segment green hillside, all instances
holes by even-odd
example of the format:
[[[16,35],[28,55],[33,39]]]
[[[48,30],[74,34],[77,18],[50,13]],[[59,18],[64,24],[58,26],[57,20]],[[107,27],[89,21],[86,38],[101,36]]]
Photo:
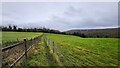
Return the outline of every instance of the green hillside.
[[[118,39],[116,38],[82,38],[74,36],[65,35],[51,34],[46,33],[45,36],[50,40],[55,42],[54,49],[55,47],[55,52],[58,56],[59,59],[63,66],[118,66]],[[31,52],[31,55],[28,61],[28,66],[35,66],[33,65],[42,66],[49,66],[47,65],[53,66],[57,66],[57,64],[52,65],[49,63],[47,62],[46,64],[46,60],[50,61],[49,60],[47,55],[46,54],[47,50],[46,52],[46,46],[44,42],[41,44],[37,44],[35,51],[34,49],[32,54]],[[45,56],[43,57],[45,58],[40,58],[42,57],[41,55]],[[42,48],[43,50],[40,49]],[[53,61],[55,60],[50,60]],[[51,45],[50,47],[52,47]],[[43,61],[40,61],[41,60]]]

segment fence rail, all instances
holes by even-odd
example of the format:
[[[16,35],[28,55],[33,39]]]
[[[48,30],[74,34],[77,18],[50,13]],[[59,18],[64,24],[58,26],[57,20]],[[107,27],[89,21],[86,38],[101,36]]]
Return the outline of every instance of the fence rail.
[[[10,68],[16,65],[16,64],[19,65],[21,64],[20,60],[25,56],[25,60],[27,60],[27,56],[28,52],[32,47],[34,45],[38,43],[41,39],[43,35],[43,34],[33,39],[28,40],[26,39],[23,40],[25,41],[12,45],[2,48],[2,54],[3,58],[2,61],[3,59],[2,66],[3,67],[5,68],[6,66],[8,68],[9,67]]]
[[[10,45],[6,47],[2,48],[2,52],[12,48],[21,44],[25,42],[20,42],[12,45]]]

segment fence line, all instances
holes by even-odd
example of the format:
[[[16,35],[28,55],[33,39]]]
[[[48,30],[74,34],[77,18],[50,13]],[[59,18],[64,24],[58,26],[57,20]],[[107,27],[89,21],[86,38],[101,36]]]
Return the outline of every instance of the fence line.
[[[23,41],[12,45],[10,45],[6,47],[2,48],[2,52],[12,48],[19,45],[25,43]]]
[[[26,61],[27,59],[27,55],[28,51],[32,48],[32,46],[38,43],[41,39],[43,35],[43,34],[33,39],[27,40],[28,39],[24,39],[24,42],[22,42],[12,45],[2,48],[3,61],[2,65],[4,65],[1,67],[6,67],[6,66],[10,68],[14,66],[16,66],[14,65],[18,63],[16,62],[18,62],[25,56]]]
[[[50,40],[44,35],[45,36],[43,36],[46,43],[46,45],[50,50],[50,52],[55,60],[59,66],[63,66],[62,62],[60,61],[59,56],[58,56],[56,51],[58,50],[55,50],[55,42]]]

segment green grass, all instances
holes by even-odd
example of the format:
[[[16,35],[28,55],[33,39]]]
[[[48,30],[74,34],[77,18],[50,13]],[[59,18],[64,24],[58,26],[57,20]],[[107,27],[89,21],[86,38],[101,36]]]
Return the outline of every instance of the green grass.
[[[58,57],[64,66],[118,66],[118,63],[120,63],[120,61],[118,61],[118,43],[119,38],[82,38],[75,36],[66,35],[54,34],[45,33],[45,36],[50,39],[50,40],[55,42],[54,49],[55,47],[55,53],[60,57]],[[54,61],[54,60],[51,55],[48,54],[49,49],[46,48],[44,40],[41,40],[31,51],[31,53],[28,59],[28,62],[26,63],[27,67],[32,66],[51,66],[50,62],[48,61]],[[2,42],[5,43],[7,42],[5,41],[16,41],[18,38],[21,42],[24,38],[26,38],[30,39],[35,37],[41,34],[42,33],[30,32],[2,32]],[[56,63],[55,65],[57,65]],[[51,47],[52,49],[52,46]]]
[[[26,68],[30,68],[32,66],[36,66],[34,67],[39,66],[57,66],[57,64],[54,60],[53,56],[49,53],[49,48],[47,47],[45,42],[43,38],[38,44],[33,47],[31,51],[32,51],[29,56],[27,63],[25,64]]]
[[[26,67],[30,68],[28,67],[32,66],[49,66],[48,61],[46,54],[47,53],[45,48],[44,45],[44,41],[43,40],[41,41],[34,47],[33,47],[27,62],[26,65]]]
[[[12,42],[17,42],[19,39],[19,41],[23,41],[24,39],[25,38],[30,39],[38,36],[42,33],[36,32],[2,32],[2,44],[4,45],[8,45]]]
[[[63,64],[63,65],[67,66],[71,66],[75,65],[80,66],[117,66],[119,61],[118,60],[118,39],[116,38],[82,38],[74,36],[63,35],[53,34],[46,34],[48,33],[44,34],[51,40],[57,43],[54,45],[56,46],[56,50],[59,55],[59,57],[61,61]]]

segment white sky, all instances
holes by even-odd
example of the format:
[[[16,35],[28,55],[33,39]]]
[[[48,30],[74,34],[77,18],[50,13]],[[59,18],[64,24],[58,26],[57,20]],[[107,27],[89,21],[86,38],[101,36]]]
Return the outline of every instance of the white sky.
[[[120,0],[0,0],[3,2],[118,2]]]
[[[13,25],[13,24],[18,26],[19,27],[44,27],[56,29],[63,31],[71,29],[83,29],[102,28],[113,27],[117,27],[118,25],[118,3],[116,2],[77,2],[58,2],[60,3],[54,2],[3,2],[2,5],[2,25],[9,25],[9,24]]]

